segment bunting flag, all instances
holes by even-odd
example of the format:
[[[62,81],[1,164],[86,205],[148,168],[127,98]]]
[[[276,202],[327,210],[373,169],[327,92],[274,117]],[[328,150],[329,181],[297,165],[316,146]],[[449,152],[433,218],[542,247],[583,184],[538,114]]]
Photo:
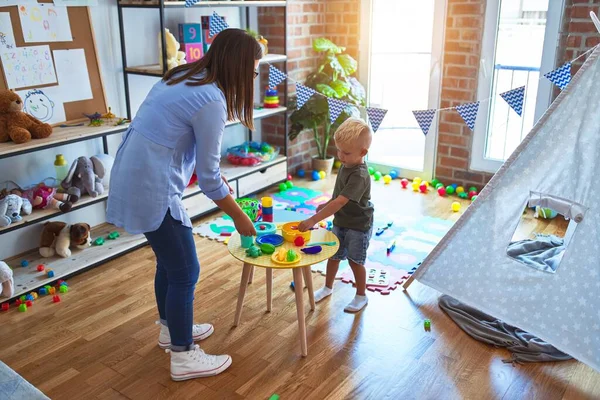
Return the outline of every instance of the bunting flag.
[[[474,130],[475,123],[477,116],[479,104],[480,102],[479,101],[472,103],[467,103],[454,107],[472,131]]]
[[[296,83],[297,101],[297,109],[298,109],[302,108],[305,103],[317,92],[311,88],[310,88],[299,83]]]
[[[337,119],[343,110],[346,108],[347,104],[346,102],[336,99],[327,97],[329,98],[327,98],[328,103],[330,116],[330,121],[332,125]]]
[[[212,12],[214,13],[210,16],[209,23],[209,37],[212,37],[216,35],[223,30],[229,28],[228,24],[225,21],[222,17],[215,12]]]
[[[269,81],[268,85],[270,89],[275,89],[275,87],[287,78],[287,75],[275,67],[271,65],[269,65]]]
[[[185,7],[189,7],[193,6],[199,1],[201,0],[186,0],[185,3]]]
[[[560,67],[548,73],[544,74],[544,78],[545,77],[557,86],[562,90],[570,83],[571,79],[571,62],[568,62]]]
[[[414,116],[418,123],[424,135],[427,135],[432,122],[436,112],[436,109],[431,109],[427,110],[418,110],[412,111]]]
[[[376,108],[367,107],[367,114],[371,123],[372,128],[374,132],[377,132],[388,110],[387,110]]]
[[[516,113],[520,116],[522,116],[522,111],[524,99],[525,90],[525,86],[523,86],[518,88],[510,90],[506,92],[500,93],[500,95]]]

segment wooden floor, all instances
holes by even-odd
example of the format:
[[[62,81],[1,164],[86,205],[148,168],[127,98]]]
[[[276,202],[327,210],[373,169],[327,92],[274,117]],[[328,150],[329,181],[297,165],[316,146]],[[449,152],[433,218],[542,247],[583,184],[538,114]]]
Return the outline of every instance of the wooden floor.
[[[308,358],[300,358],[294,295],[290,289],[291,271],[274,271],[273,312],[265,313],[265,275],[259,269],[248,291],[241,325],[232,330],[241,266],[228,255],[225,245],[197,237],[202,269],[195,302],[196,320],[214,323],[216,333],[200,345],[209,353],[230,353],[234,363],[227,372],[215,377],[175,383],[169,377],[169,355],[157,347],[158,328],[154,323],[157,318],[153,294],[154,259],[150,248],[145,248],[70,279],[70,290],[59,304],[52,304],[48,297],[39,300],[27,313],[9,312],[0,315],[0,359],[53,399],[266,399],[276,392],[283,399],[569,399],[600,398],[600,375],[578,361],[513,366],[502,362],[509,354],[473,340],[458,328],[437,306],[438,293],[416,282],[407,293],[398,290],[390,295],[369,294],[370,304],[358,315],[345,314],[342,309],[354,294],[352,286],[338,282],[332,298],[319,304],[314,312],[307,312]],[[450,200],[401,190],[396,181],[392,186],[374,185],[374,201],[377,208],[396,207],[411,215],[428,215],[455,220],[460,215],[450,212]],[[423,318],[432,319],[431,333],[423,330]],[[323,285],[323,277],[314,275],[315,287]]]

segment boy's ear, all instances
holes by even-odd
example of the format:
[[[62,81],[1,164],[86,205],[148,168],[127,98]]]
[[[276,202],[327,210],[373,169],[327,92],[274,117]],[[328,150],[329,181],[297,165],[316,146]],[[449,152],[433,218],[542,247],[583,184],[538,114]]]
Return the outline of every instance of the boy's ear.
[[[362,149],[361,152],[361,157],[363,157],[367,155],[368,154],[368,150],[366,149]]]

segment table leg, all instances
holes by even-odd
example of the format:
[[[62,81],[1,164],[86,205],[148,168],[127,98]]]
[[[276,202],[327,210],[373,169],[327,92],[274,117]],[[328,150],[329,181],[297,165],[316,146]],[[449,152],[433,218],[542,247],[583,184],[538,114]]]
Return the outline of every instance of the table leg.
[[[238,299],[235,317],[234,322],[234,326],[238,326],[241,318],[242,309],[243,307],[244,299],[250,276],[250,274],[254,267],[250,264],[244,263],[243,268],[239,290]]]
[[[254,268],[255,270],[254,266],[251,266],[250,274],[249,277],[248,284],[250,284],[253,282],[254,272]]]
[[[307,266],[302,268],[303,275],[305,280],[308,291],[309,301],[311,309],[312,310],[316,309],[315,308],[315,303],[313,285],[312,277],[311,266]]]
[[[306,330],[304,309],[303,298],[303,291],[298,289],[293,292],[295,292],[296,303],[299,332],[301,348],[302,356],[307,357],[307,345]],[[298,288],[302,288],[302,272],[300,268],[292,268],[295,287]]]
[[[266,268],[266,279],[267,301],[267,312],[271,312],[272,306],[272,289],[273,273],[273,269],[271,268]]]

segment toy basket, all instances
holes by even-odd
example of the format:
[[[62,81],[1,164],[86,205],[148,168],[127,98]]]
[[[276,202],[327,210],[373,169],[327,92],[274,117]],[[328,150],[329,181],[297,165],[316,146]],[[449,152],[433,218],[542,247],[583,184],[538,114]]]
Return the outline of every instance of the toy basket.
[[[245,142],[245,143],[227,149],[227,158],[230,163],[236,165],[252,166],[275,159],[279,155],[280,148],[272,146],[265,142]]]

